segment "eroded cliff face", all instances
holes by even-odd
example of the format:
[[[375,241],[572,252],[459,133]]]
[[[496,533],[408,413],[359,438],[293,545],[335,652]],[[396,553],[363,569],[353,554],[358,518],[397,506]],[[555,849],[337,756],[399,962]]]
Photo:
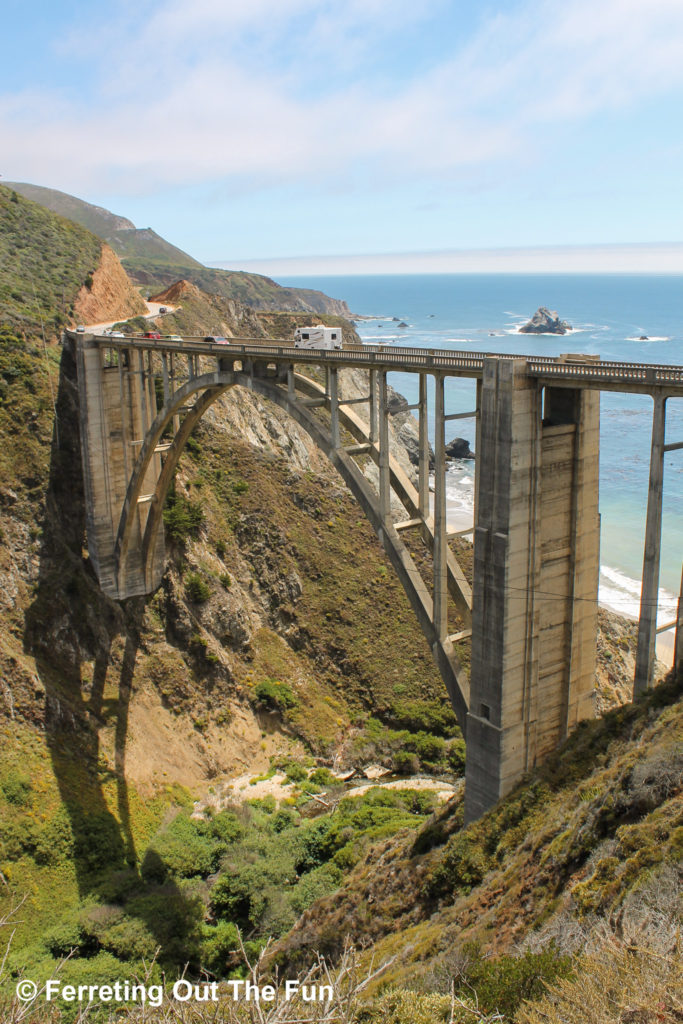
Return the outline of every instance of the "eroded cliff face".
[[[75,304],[75,318],[78,323],[90,324],[147,313],[147,307],[139,292],[132,284],[122,267],[118,258],[110,246],[105,243],[102,246],[100,263],[93,273],[91,286],[84,285],[79,291]]]

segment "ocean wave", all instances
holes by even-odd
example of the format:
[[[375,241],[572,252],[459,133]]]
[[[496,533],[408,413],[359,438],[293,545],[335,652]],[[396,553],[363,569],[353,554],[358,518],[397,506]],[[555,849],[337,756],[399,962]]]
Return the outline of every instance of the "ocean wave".
[[[630,577],[621,571],[608,566],[600,565],[599,602],[602,606],[633,619],[638,619],[640,614],[641,582]],[[659,625],[665,624],[675,618],[677,613],[677,597],[663,587],[658,590],[658,608],[657,619]]]

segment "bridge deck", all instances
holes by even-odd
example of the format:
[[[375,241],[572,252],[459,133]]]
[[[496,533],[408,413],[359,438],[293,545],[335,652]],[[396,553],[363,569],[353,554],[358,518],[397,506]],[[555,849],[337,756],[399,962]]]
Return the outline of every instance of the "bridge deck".
[[[546,357],[534,355],[377,346],[346,346],[341,350],[308,350],[292,347],[287,341],[275,342],[258,338],[233,338],[227,345],[207,342],[202,338],[189,337],[176,341],[129,337],[119,338],[103,335],[93,338],[102,347],[117,349],[130,348],[229,358],[267,360],[275,362],[372,369],[403,372],[423,372],[478,379],[483,376],[485,359],[493,358],[526,360],[526,373],[543,384],[604,391],[625,391],[647,393],[664,388],[673,395],[683,395],[683,366],[677,365],[585,360],[578,356],[567,362],[560,357]]]

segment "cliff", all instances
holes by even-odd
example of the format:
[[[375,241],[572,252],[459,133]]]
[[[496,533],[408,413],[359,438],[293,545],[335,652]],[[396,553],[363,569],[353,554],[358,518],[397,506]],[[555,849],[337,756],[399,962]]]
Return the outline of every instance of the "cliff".
[[[74,304],[74,317],[77,322],[87,324],[107,321],[117,317],[129,317],[147,313],[147,307],[138,290],[134,288],[115,253],[108,245],[104,244],[102,248],[99,263],[87,284],[83,285],[79,291]]]

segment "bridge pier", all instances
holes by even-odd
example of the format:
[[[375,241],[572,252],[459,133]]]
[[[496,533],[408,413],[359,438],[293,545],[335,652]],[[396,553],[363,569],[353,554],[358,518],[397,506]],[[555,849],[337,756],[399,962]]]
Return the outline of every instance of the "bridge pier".
[[[114,597],[120,592],[115,553],[115,540],[132,470],[150,427],[156,416],[156,395],[147,352],[121,348],[107,358],[107,350],[86,338],[76,348],[80,403],[80,433],[86,497],[86,522],[89,554],[103,590]],[[146,523],[161,468],[161,455],[155,451],[151,456],[131,518],[131,549],[140,551]],[[131,565],[128,596],[147,593],[142,563]],[[161,546],[160,556],[163,561],[163,534],[158,542]]]
[[[434,512],[433,581],[434,625],[437,638],[440,642],[446,638],[448,615],[447,560],[446,481],[444,379],[442,375],[435,375],[435,431]]]
[[[661,393],[655,395],[654,401],[646,526],[643,561],[642,583],[634,684],[634,699],[653,684],[656,640],[662,526],[664,455],[665,451],[666,397]]]
[[[478,444],[479,472],[475,531],[470,698],[467,720],[466,821],[475,819],[512,788],[522,775],[554,749],[581,718],[593,716],[599,546],[598,486],[599,393],[559,386],[542,388],[526,375],[526,361],[484,359]]]

